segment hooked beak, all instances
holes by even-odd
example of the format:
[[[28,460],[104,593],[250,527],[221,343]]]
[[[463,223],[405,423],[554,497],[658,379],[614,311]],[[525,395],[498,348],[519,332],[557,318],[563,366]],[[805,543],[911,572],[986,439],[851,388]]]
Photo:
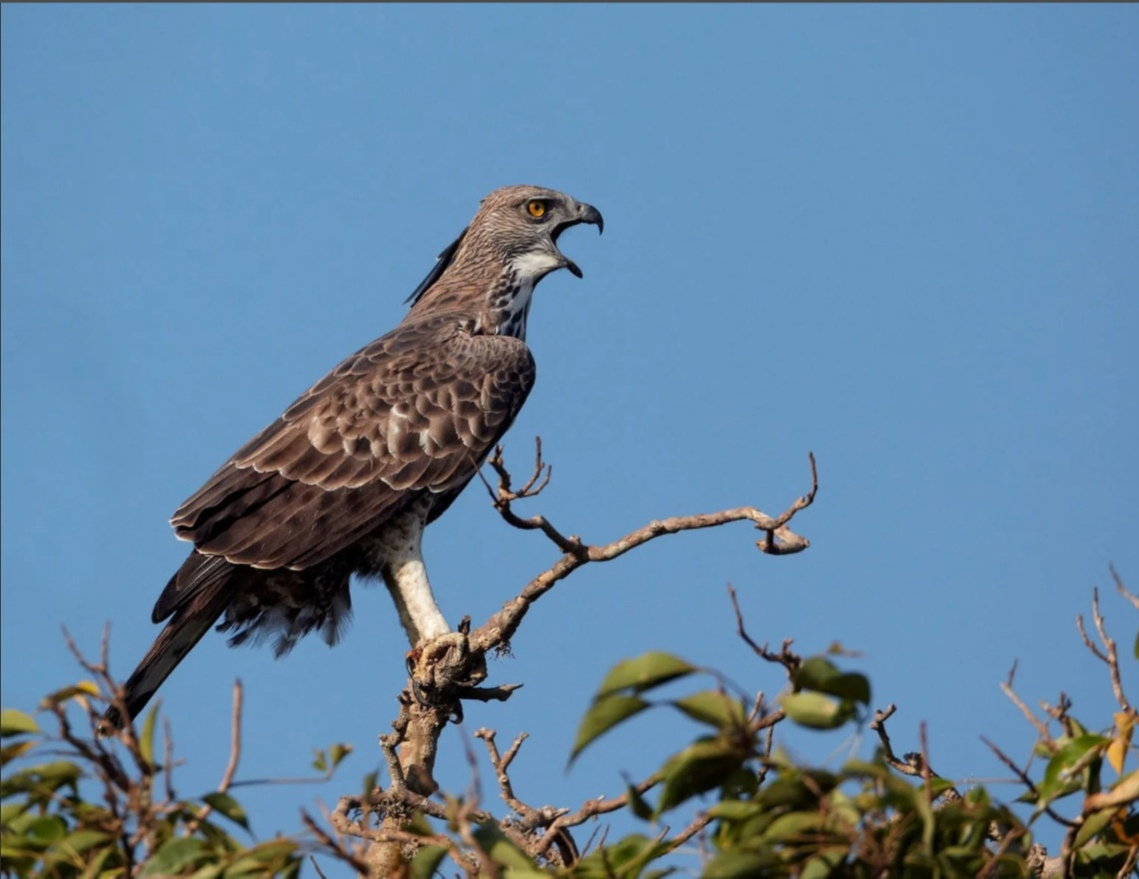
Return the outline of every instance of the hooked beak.
[[[556,246],[558,238],[565,229],[581,224],[589,224],[596,225],[599,230],[599,234],[603,234],[604,222],[601,213],[594,207],[588,204],[575,202],[575,216],[555,226],[550,234]],[[574,275],[579,278],[583,278],[583,272],[573,261],[558,250],[565,262],[565,267]]]

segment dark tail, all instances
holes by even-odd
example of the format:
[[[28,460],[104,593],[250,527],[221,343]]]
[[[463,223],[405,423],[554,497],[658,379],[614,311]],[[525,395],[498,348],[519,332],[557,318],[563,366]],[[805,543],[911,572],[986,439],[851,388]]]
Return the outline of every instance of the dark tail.
[[[141,712],[157,690],[186,655],[215,623],[231,601],[232,595],[227,578],[221,577],[203,587],[175,612],[148,652],[125,684],[124,701],[128,717],[131,721]],[[119,707],[113,705],[103,716],[99,731],[106,735],[125,726]]]

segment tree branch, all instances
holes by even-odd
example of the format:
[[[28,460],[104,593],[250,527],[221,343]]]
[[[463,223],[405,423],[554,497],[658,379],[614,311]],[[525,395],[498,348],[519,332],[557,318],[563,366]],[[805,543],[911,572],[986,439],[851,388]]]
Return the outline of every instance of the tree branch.
[[[1077,616],[1077,628],[1086,647],[1095,657],[1107,665],[1113,690],[1118,703],[1125,712],[1133,712],[1132,708],[1124,693],[1120,673],[1116,643],[1106,632],[1104,618],[1100,611],[1098,597],[1098,588],[1093,588],[1093,620],[1104,651],[1100,650],[1089,637],[1085,628],[1082,614]],[[1130,594],[1125,591],[1113,568],[1112,573],[1116,580],[1117,587],[1125,594]]]
[[[791,531],[788,524],[796,514],[813,503],[818,489],[817,467],[813,454],[809,455],[812,483],[808,493],[799,498],[778,516],[772,517],[753,507],[741,507],[705,514],[678,516],[652,522],[605,545],[589,545],[576,536],[566,537],[543,516],[522,519],[512,512],[511,505],[514,500],[532,495],[512,491],[509,473],[502,463],[500,448],[489,462],[500,476],[497,494],[486,484],[495,507],[509,524],[525,530],[541,530],[564,554],[555,564],[530,581],[517,597],[508,602],[471,636],[472,649],[487,651],[508,644],[531,605],[560,581],[587,563],[610,561],[661,536],[719,526],[736,521],[750,521],[766,535],[757,542],[757,547],[766,554],[781,555],[796,553],[809,547],[809,541]],[[533,484],[542,465],[539,448],[538,464],[527,486]]]
[[[379,829],[361,837],[376,843],[364,857],[374,874],[381,875],[398,865],[397,834],[416,810],[435,817],[447,817],[446,811],[427,798],[439,787],[432,776],[435,752],[441,731],[450,718],[462,716],[461,699],[496,700],[506,699],[519,684],[488,688],[476,686],[486,677],[486,652],[506,649],[530,607],[556,584],[586,564],[613,560],[659,537],[747,520],[764,533],[756,546],[767,555],[787,555],[805,550],[810,543],[787,527],[796,514],[812,504],[819,488],[814,454],[810,455],[811,490],[774,518],[751,506],[653,521],[609,543],[591,546],[574,535],[567,536],[543,516],[521,517],[513,511],[513,503],[539,495],[549,483],[552,467],[543,461],[539,437],[532,472],[521,488],[515,489],[499,445],[487,462],[498,478],[495,488],[479,473],[496,510],[513,528],[541,531],[563,554],[554,564],[534,578],[479,628],[470,632],[468,619],[456,632],[414,649],[409,656],[410,683],[400,696],[400,712],[391,732],[379,739],[392,783],[388,791],[374,791],[365,802],[350,799],[361,807],[385,814]],[[627,797],[587,803],[573,815],[564,810],[530,808],[514,794],[507,771],[523,739],[516,740],[505,756],[498,753],[490,730],[475,733],[486,742],[504,800],[521,817],[517,828],[528,836],[542,828],[546,832],[526,846],[536,857],[551,857],[550,847],[556,845],[561,863],[572,863],[579,856],[567,829],[596,815],[623,808]],[[779,721],[782,711],[754,720],[763,728]],[[687,831],[686,840],[705,825],[698,821]],[[460,822],[460,835],[468,845],[469,829]],[[485,871],[493,866],[476,850]],[[490,817],[475,809],[473,821]],[[652,779],[642,783],[645,790],[657,782]]]

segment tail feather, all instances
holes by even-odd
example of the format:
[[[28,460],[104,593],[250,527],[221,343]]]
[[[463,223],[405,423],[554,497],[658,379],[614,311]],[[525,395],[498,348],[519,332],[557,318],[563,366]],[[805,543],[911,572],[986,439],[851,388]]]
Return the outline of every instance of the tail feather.
[[[206,585],[175,613],[125,684],[124,701],[128,717],[131,721],[140,713],[160,686],[188,653],[214,624],[226,609],[232,599],[229,578],[222,578]],[[123,728],[125,723],[119,708],[114,705],[105,712],[100,728],[104,735]]]

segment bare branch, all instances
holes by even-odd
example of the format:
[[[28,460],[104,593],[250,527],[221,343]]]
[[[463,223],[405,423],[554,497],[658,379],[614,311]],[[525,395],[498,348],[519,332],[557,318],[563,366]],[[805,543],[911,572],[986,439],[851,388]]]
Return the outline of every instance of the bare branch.
[[[628,805],[629,795],[626,793],[610,799],[602,798],[587,801],[575,812],[564,814],[551,823],[535,854],[540,856],[555,841],[553,837],[554,831],[579,825],[593,817],[622,809]],[[641,796],[659,783],[661,779],[660,773],[655,773],[632,788]]]
[[[564,553],[578,553],[582,547],[581,541],[576,538],[566,538],[544,517],[540,515],[524,519],[513,512],[511,505],[513,501],[537,496],[549,483],[552,473],[552,465],[544,465],[541,456],[541,438],[536,436],[536,459],[535,468],[531,476],[521,489],[516,492],[511,489],[512,478],[504,463],[501,445],[496,446],[495,453],[486,461],[500,478],[496,492],[479,470],[478,474],[489,494],[493,505],[507,523],[520,530],[540,530]],[[535,486],[545,470],[544,477],[540,483]]]
[[[1109,637],[1105,628],[1105,621],[1100,611],[1098,599],[1098,589],[1093,587],[1093,620],[1104,651],[1100,650],[1089,637],[1085,628],[1082,614],[1077,616],[1077,627],[1084,644],[1093,655],[1108,666],[1111,683],[1117,701],[1123,710],[1128,712],[1133,711],[1123,691],[1118,660],[1118,655],[1115,640]]]
[[[226,793],[232,784],[240,758],[241,748],[241,725],[243,701],[243,689],[241,680],[237,679],[234,684],[233,691],[231,729],[231,748],[228,762],[217,789],[218,793]],[[205,820],[214,808],[208,802],[199,811],[195,820],[187,825],[186,835],[192,835],[197,829],[201,821]]]
[[[1031,790],[1033,794],[1040,798],[1039,792],[1035,784],[1027,774],[1022,770],[993,743],[982,735],[982,741],[992,750],[999,760],[1014,772],[1024,785]],[[1068,828],[1072,827],[1074,822],[1058,814],[1049,806],[1044,806],[1043,810],[1056,822]]]
[[[1115,569],[1113,565],[1110,565],[1109,570],[1118,591],[1139,611],[1139,597],[1126,588],[1121,578]]]
[[[674,851],[706,827],[711,822],[712,818],[706,813],[698,813],[692,822],[669,841],[667,847],[667,851]]]
[[[1001,691],[1018,707],[1026,718],[1036,729],[1040,742],[1053,754],[1059,750],[1059,746],[1051,735],[1045,723],[1039,720],[1012,688],[1008,683],[1002,682],[1000,686]]]
[[[305,809],[301,809],[300,814],[302,822],[306,827],[327,850],[340,860],[347,864],[358,873],[365,876],[369,875],[370,866],[346,848],[337,840],[324,831]],[[313,864],[319,874],[320,872],[314,858]]]
[[[812,453],[810,457],[812,484],[810,491],[778,516],[773,518],[754,507],[741,507],[713,513],[674,517],[654,521],[608,544],[599,546],[586,544],[575,536],[565,537],[544,518],[539,516],[524,520],[517,517],[508,508],[514,494],[509,488],[509,474],[502,470],[498,495],[490,489],[496,508],[513,526],[531,530],[540,530],[563,551],[563,556],[552,566],[529,582],[518,596],[507,603],[471,636],[472,649],[485,651],[507,644],[531,605],[557,583],[585,564],[613,560],[638,547],[661,536],[719,526],[736,521],[750,521],[767,536],[756,544],[764,553],[776,555],[795,553],[807,548],[810,542],[791,531],[787,526],[796,513],[812,504],[818,487],[816,463]]]
[[[901,759],[894,752],[886,727],[886,722],[897,711],[897,706],[892,703],[884,710],[876,709],[874,719],[870,724],[870,729],[876,732],[882,745],[884,758],[889,766],[902,775],[921,778],[926,789],[926,793],[931,803],[943,798],[946,802],[954,802],[963,798],[955,786],[947,787],[936,796],[932,795],[931,781],[935,778],[943,781],[941,776],[933,770],[928,761],[928,745],[926,737],[926,726],[924,722],[919,727],[922,752],[906,752]],[[995,839],[999,835],[990,830],[990,835]]]
[[[435,749],[445,723],[462,715],[461,700],[506,700],[519,685],[479,688],[486,675],[485,655],[489,650],[505,650],[532,603],[584,564],[613,560],[659,536],[719,526],[734,521],[749,521],[765,534],[757,543],[762,552],[775,555],[796,553],[810,545],[787,526],[794,516],[813,502],[819,486],[814,456],[810,454],[811,490],[774,518],[751,506],[654,521],[606,545],[588,545],[575,535],[566,536],[542,515],[524,518],[513,512],[512,503],[538,495],[549,483],[552,468],[543,461],[540,438],[536,441],[533,472],[519,489],[515,489],[499,445],[487,462],[498,478],[494,488],[480,471],[479,475],[497,512],[513,527],[542,532],[563,554],[552,566],[530,581],[519,594],[473,632],[464,624],[459,631],[416,648],[407,656],[411,681],[400,697],[400,713],[391,733],[379,738],[391,779],[390,789],[372,794],[366,803],[351,797],[346,802],[385,814],[378,831],[345,823],[346,813],[336,818],[338,831],[379,843],[376,852],[369,851],[365,857],[373,870],[398,863],[392,842],[413,810],[458,823],[460,839],[479,857],[479,864],[456,861],[467,871],[493,872],[492,865],[474,842],[468,821],[489,818],[471,803],[460,803],[461,818],[427,798],[439,787],[432,777]],[[595,816],[625,807],[626,797],[590,802],[571,815],[565,809],[536,809],[521,801],[514,793],[507,771],[524,737],[520,736],[503,756],[498,752],[493,732],[481,729],[476,735],[485,740],[504,801],[517,813],[522,846],[536,857],[572,864],[579,856],[567,829]],[[784,718],[781,710],[762,716],[760,701],[749,723],[755,732],[770,728]],[[705,826],[698,820],[685,833],[684,840]],[[796,658],[785,647],[780,660],[786,664]],[[514,839],[514,825],[509,821],[500,825]],[[655,778],[642,783],[642,791],[657,783]]]

